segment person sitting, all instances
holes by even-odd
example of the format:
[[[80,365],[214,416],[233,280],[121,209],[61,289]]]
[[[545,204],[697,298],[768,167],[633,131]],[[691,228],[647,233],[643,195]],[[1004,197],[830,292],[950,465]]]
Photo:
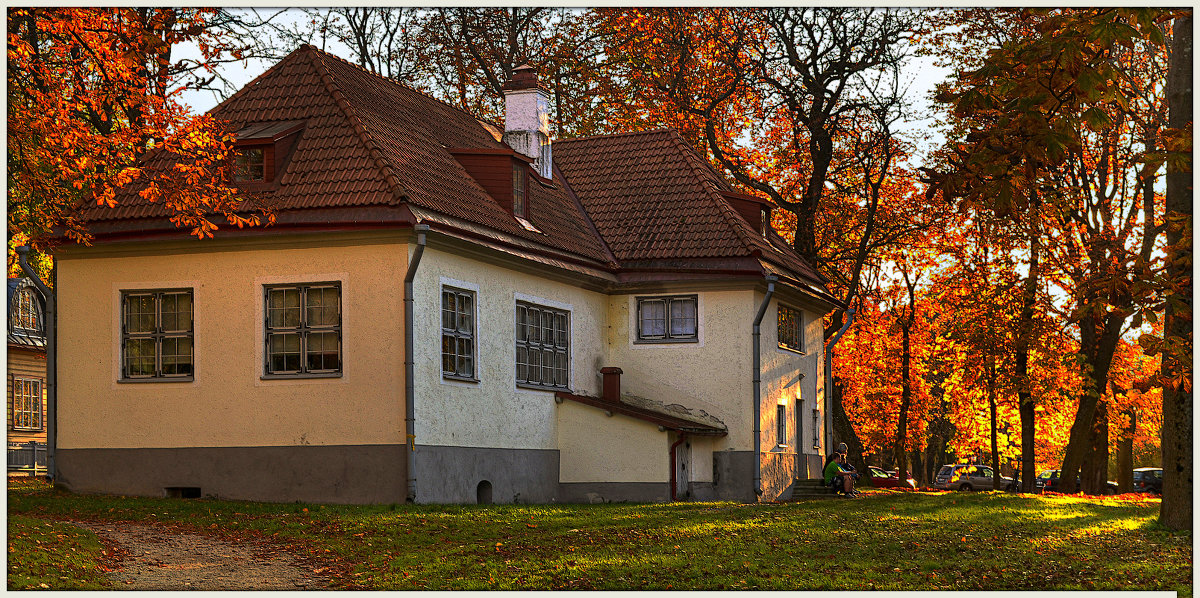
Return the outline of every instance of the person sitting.
[[[825,482],[832,487],[838,492],[843,494],[848,498],[856,496],[857,492],[853,488],[853,480],[857,479],[858,474],[853,471],[848,464],[844,453],[836,453],[834,457],[827,465],[824,471]]]

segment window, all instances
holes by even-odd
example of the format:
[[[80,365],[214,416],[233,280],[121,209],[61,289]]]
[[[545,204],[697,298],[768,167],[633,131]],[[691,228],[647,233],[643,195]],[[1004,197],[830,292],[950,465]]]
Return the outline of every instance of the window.
[[[193,374],[193,291],[188,289],[122,291],[122,378],[127,380],[146,379],[181,379],[190,380]]]
[[[12,392],[12,428],[18,430],[43,430],[42,399],[42,379],[14,378]]]
[[[475,324],[474,310],[475,304],[473,292],[449,287],[442,287],[442,373],[447,378],[474,380],[475,374],[474,346]]]
[[[778,346],[796,351],[803,352],[804,348],[803,320],[801,311],[779,304],[778,311]]]
[[[517,301],[516,312],[516,383],[522,385],[557,388],[567,388],[569,367],[569,312]]]
[[[265,163],[265,152],[263,148],[244,148],[236,151],[234,174],[234,180],[240,182],[262,182],[266,180]]]
[[[777,407],[777,445],[782,446],[787,446],[787,428],[786,424],[787,410],[786,405],[780,403]]]
[[[820,432],[821,426],[820,417],[820,413],[818,409],[814,408],[812,411],[812,426],[813,435],[812,433],[813,441],[812,448],[817,449],[820,447]]]
[[[342,368],[341,333],[340,283],[324,282],[300,285],[279,285],[265,287],[266,314],[265,323],[265,376],[306,377],[339,376]]]
[[[10,327],[15,333],[27,336],[43,336],[41,312],[41,305],[32,288],[27,287],[19,289],[15,292],[12,305],[12,312],[10,318]]]
[[[682,342],[697,340],[697,295],[672,297],[638,297],[638,340],[656,342]]]
[[[765,209],[760,210],[761,214],[762,228],[762,233],[763,237],[769,239],[769,233],[771,226],[769,215],[769,211]]]
[[[516,217],[526,218],[526,174],[524,165],[518,162],[513,162],[513,212]]]

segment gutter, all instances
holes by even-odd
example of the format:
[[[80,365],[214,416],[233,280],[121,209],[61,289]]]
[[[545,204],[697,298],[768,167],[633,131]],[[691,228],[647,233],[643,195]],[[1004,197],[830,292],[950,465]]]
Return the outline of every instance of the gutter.
[[[406,469],[407,473],[406,496],[406,503],[414,503],[416,498],[415,416],[414,347],[414,291],[413,282],[426,245],[426,235],[430,228],[427,224],[416,224],[413,229],[417,234],[416,248],[407,268],[404,284],[405,350],[405,411],[406,439],[408,446]]]
[[[47,441],[47,478],[52,482],[57,478],[56,472],[57,409],[56,316],[56,302],[54,293],[40,278],[26,260],[31,249],[27,246],[20,246],[15,249],[21,269],[31,280],[42,296],[46,339],[47,381],[46,385],[47,403],[46,423]]]
[[[761,382],[761,368],[760,325],[775,290],[775,282],[779,279],[776,275],[770,274],[765,277],[767,284],[767,290],[753,323],[752,332],[753,406],[753,454],[755,462],[755,468],[753,481],[755,497],[761,497],[763,491],[761,481],[761,424],[760,420]]]
[[[832,360],[834,347],[840,338],[853,323],[855,312],[854,308],[848,308],[847,313],[847,318],[844,324],[831,338],[825,350],[825,377],[824,381],[825,391],[824,403],[826,419],[826,433],[827,447],[832,440],[833,430],[832,405],[833,382],[832,371]]]

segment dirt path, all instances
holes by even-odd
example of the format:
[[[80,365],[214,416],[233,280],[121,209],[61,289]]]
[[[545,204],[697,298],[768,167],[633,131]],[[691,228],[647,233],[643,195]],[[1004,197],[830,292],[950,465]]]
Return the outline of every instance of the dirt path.
[[[125,556],[120,568],[109,574],[115,583],[115,589],[152,590],[294,590],[327,588],[327,580],[302,565],[298,560],[271,544],[260,540],[230,541],[217,537],[187,533],[165,527],[122,522],[86,522],[76,521],[75,525],[95,533],[115,544]]]

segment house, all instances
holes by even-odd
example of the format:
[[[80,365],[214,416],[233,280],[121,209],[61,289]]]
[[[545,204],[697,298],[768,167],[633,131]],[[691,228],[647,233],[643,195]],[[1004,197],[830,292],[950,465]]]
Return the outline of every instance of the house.
[[[7,356],[8,389],[7,430],[9,444],[23,444],[34,441],[44,444],[46,440],[46,342],[41,294],[27,278],[9,278],[7,285],[8,311]]]
[[[819,274],[770,229],[771,203],[736,192],[672,131],[659,130],[568,140],[551,140],[546,96],[532,68],[520,68],[506,88],[506,122],[499,126],[305,45],[212,110],[237,133],[236,181],[278,211],[274,226],[220,231],[216,239],[195,242],[173,226],[162,209],[128,189],[117,208],[87,212],[94,245],[64,247],[56,254],[60,345],[58,481],[74,491],[280,501],[476,503],[779,499],[797,478],[815,477],[825,445],[821,316],[836,305]]]

